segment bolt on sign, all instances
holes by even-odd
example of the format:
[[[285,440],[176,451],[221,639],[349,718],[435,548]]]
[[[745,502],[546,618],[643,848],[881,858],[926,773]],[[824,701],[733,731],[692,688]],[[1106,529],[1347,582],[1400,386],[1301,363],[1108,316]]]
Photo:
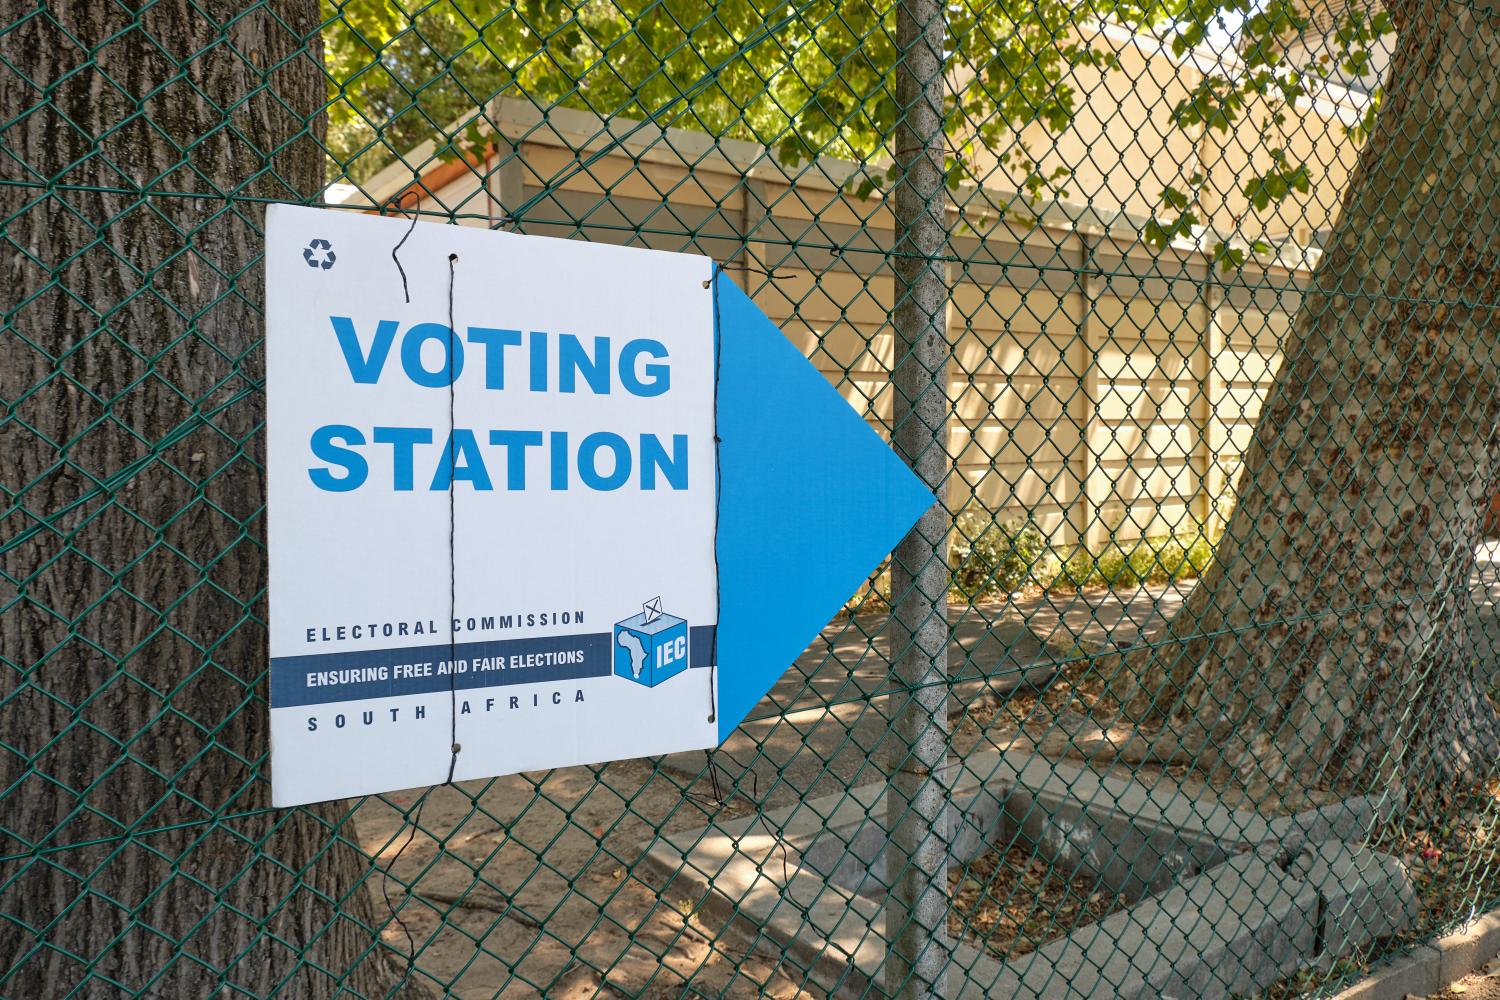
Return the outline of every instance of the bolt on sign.
[[[270,208],[266,236],[272,780],[278,806],[472,778],[714,747],[733,730],[934,497],[710,258],[290,206]]]

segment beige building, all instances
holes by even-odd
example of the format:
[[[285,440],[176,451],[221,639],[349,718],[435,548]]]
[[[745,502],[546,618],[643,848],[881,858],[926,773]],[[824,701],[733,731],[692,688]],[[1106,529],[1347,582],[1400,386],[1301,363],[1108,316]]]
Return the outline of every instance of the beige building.
[[[1060,547],[1190,531],[1222,524],[1236,470],[1315,252],[1307,246],[1331,221],[1356,151],[1343,129],[1363,116],[1371,97],[1344,82],[1298,104],[1275,131],[1263,131],[1255,108],[1230,136],[1185,133],[1171,125],[1171,110],[1206,74],[1235,72],[1235,56],[1205,47],[1178,58],[1157,41],[1100,25],[1095,37],[1119,56],[1118,69],[1077,73],[1073,83],[1086,98],[1072,127],[1060,136],[1028,131],[1024,136],[1046,165],[1068,166],[1067,197],[1037,204],[1035,225],[1003,218],[1016,196],[1000,184],[956,191],[955,206],[974,227],[954,239],[948,321],[953,347],[949,392],[955,405],[947,444],[958,470],[949,491],[953,507],[975,504],[1007,520],[1031,520]],[[760,145],[577,111],[500,99],[485,114],[486,149],[470,163],[443,162],[421,147],[347,197],[348,204],[388,205],[400,196],[462,225],[517,226],[523,232],[707,253],[722,261],[773,320],[869,420],[885,431],[891,412],[891,222],[878,197],[856,200],[844,185],[855,165],[827,159],[789,170]],[[1199,207],[1221,234],[1276,241],[1273,253],[1227,276],[1211,265],[1210,251],[1221,235],[1205,231],[1161,254],[1139,238],[1165,184],[1182,188],[1194,173],[1204,175]],[[1275,145],[1314,164],[1317,182],[1271,212],[1250,213],[1239,188]]]

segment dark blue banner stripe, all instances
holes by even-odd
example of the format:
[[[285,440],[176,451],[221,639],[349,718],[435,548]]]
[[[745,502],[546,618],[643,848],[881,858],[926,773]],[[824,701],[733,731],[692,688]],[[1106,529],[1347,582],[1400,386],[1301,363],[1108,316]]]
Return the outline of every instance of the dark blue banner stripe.
[[[463,690],[606,676],[613,672],[612,632],[549,637],[465,642],[451,647],[446,643],[409,647],[279,657],[271,659],[271,705],[276,708],[448,691],[452,687]],[[712,663],[714,626],[690,627],[690,666],[707,667]],[[451,656],[464,666],[459,674],[438,673],[438,667]]]

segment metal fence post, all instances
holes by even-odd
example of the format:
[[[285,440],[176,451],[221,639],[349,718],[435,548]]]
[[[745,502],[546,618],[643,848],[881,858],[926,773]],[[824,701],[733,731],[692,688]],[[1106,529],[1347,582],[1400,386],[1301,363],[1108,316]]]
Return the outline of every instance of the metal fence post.
[[[890,845],[888,863],[886,993],[902,999],[942,995],[950,951],[946,923],[949,908],[947,806],[944,767],[947,753],[948,535],[952,516],[941,502],[929,510],[895,550],[892,565],[893,744],[887,810]],[[940,498],[944,495],[950,462],[947,452],[948,389],[947,280],[942,254],[946,236],[942,55],[944,40],[943,8],[939,0],[902,0],[897,10],[897,59],[895,85],[899,116],[894,143],[898,177],[894,189],[896,303],[893,316],[896,339],[894,419],[894,447]]]

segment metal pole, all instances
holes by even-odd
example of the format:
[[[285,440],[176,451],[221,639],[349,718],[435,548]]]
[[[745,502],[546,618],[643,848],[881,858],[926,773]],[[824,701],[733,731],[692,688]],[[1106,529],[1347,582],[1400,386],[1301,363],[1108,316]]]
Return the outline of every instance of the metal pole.
[[[948,536],[951,518],[942,502],[927,512],[894,552],[892,567],[893,745],[887,804],[888,827],[885,990],[890,997],[914,999],[944,995],[951,947],[947,930],[948,809],[944,766],[947,754]],[[891,196],[895,228],[896,353],[893,445],[940,498],[944,495],[951,464],[947,451],[949,345],[946,326],[946,268],[941,258],[946,238],[942,55],[945,32],[941,0],[901,0],[897,11],[895,87],[899,118],[894,141],[898,177]]]

